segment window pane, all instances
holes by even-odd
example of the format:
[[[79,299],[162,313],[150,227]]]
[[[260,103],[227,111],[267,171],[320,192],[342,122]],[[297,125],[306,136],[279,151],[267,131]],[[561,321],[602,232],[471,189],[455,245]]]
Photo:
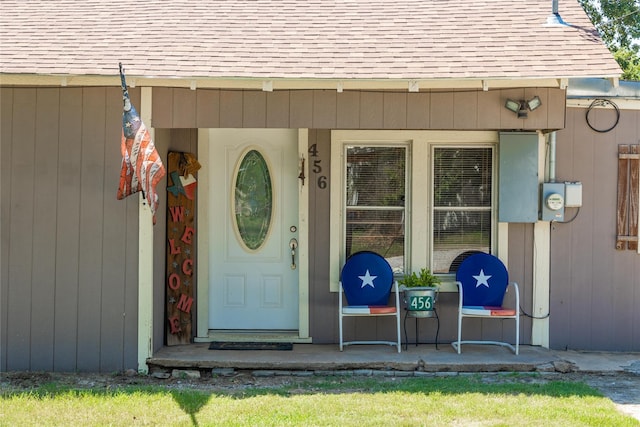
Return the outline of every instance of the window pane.
[[[271,223],[272,209],[272,185],[269,170],[266,162],[262,155],[256,150],[250,150],[241,161],[235,181],[234,204],[234,215],[236,228],[243,242],[248,249],[255,250],[260,248],[265,241]]]
[[[379,253],[387,259],[396,274],[403,274],[405,266],[405,214],[404,210],[405,200],[405,179],[406,147],[370,147],[347,147],[346,188],[346,197],[345,252],[346,256],[361,250],[369,250]]]
[[[441,207],[476,206],[490,207],[492,198],[492,148],[436,148],[434,154],[434,206]]]
[[[432,270],[437,273],[445,273],[454,272],[465,257],[477,251],[491,253],[492,219],[492,148],[436,148],[434,152],[434,200],[433,223],[433,261]]]
[[[346,174],[347,206],[404,206],[405,192],[405,147],[347,147],[347,169]]]
[[[433,265],[432,271],[439,273],[446,273],[456,271],[462,259],[455,259],[466,252],[479,251],[489,253],[491,244],[491,211],[476,211],[444,210],[434,212]]]

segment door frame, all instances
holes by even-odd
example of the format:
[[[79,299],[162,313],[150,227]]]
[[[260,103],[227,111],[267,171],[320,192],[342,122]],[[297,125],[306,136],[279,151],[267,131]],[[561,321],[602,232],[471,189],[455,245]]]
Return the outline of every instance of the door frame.
[[[196,311],[197,325],[196,342],[206,342],[214,340],[209,331],[209,268],[207,260],[209,259],[209,224],[207,220],[208,216],[209,196],[209,167],[207,163],[209,156],[210,129],[198,129],[198,158],[202,166],[198,173],[198,181],[197,192],[198,196],[197,219],[197,233],[198,237],[196,267],[197,293]],[[299,242],[298,251],[298,269],[299,293],[298,298],[299,306],[298,327],[297,336],[287,336],[289,340],[295,342],[312,342],[309,333],[309,246],[308,237],[309,233],[308,210],[308,185],[304,185],[302,180],[298,180],[298,238]],[[308,143],[308,129],[298,129],[298,159],[306,158]],[[273,334],[251,334],[251,340],[260,340],[262,335],[265,339],[272,340]],[[303,176],[308,176],[308,162],[300,162],[299,167],[304,167]]]

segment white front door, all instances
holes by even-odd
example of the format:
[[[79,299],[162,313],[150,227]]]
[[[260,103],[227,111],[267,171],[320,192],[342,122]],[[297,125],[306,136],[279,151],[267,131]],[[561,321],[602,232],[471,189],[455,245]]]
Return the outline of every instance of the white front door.
[[[298,230],[298,184],[297,131],[284,129],[220,129],[210,131],[208,156],[209,174],[209,237],[209,329],[220,330],[297,330],[299,320],[298,305],[298,247],[292,257],[291,243],[297,246]]]

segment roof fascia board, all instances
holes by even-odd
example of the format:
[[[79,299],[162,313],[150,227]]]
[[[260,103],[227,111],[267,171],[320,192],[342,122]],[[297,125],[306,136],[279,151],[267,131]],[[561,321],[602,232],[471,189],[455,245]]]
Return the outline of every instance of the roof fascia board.
[[[410,83],[417,81],[413,79],[360,79],[354,80],[324,79],[200,79],[143,77],[130,74],[127,79],[136,86],[159,87],[180,87],[194,89],[234,89],[263,90],[263,82],[271,81],[273,90],[310,90],[314,89],[337,90],[340,86],[342,90],[409,90]],[[435,79],[417,80],[419,90],[458,89],[475,89],[482,90],[529,87],[546,87],[557,88],[561,86],[562,78],[485,79]],[[0,85],[9,86],[121,86],[120,78],[116,73],[112,76],[70,75],[0,74]]]

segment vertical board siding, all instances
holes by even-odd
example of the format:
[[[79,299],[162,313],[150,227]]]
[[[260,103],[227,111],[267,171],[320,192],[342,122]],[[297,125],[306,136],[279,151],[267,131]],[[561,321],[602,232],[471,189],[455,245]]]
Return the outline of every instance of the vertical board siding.
[[[104,212],[103,199],[107,190],[104,185],[105,170],[104,145],[106,141],[105,130],[105,88],[89,88],[83,90],[83,114],[78,124],[82,129],[82,157],[80,199],[80,241],[79,278],[80,282],[78,306],[78,350],[77,363],[79,371],[89,371],[100,365],[101,348],[100,343],[102,285],[103,229]]]
[[[197,94],[195,90],[179,88],[174,90],[173,101],[173,123],[172,127],[185,128],[192,128],[196,126],[196,120]]]
[[[220,119],[220,92],[216,90],[197,90],[196,107],[196,128],[202,128],[211,127],[215,128],[219,127]],[[152,113],[155,117],[156,99],[156,90],[154,90],[152,98],[153,100],[153,109]]]
[[[101,280],[102,286],[100,306],[101,319],[100,324],[100,372],[113,372],[123,369],[122,357],[124,349],[123,331],[126,318],[125,303],[126,280],[125,269],[121,266],[123,258],[121,248],[126,248],[126,236],[122,231],[118,232],[113,231],[121,229],[127,218],[127,203],[105,203],[103,208],[102,235],[102,275]],[[112,172],[119,170],[121,163],[119,143],[121,136],[121,130],[114,126],[105,125],[105,139],[103,148],[105,165],[104,186],[105,196],[112,195],[114,190],[119,184],[119,175]],[[106,123],[118,123],[122,117],[122,96],[116,91],[106,91],[105,96],[105,115]],[[116,286],[109,285],[114,283],[122,285]]]
[[[315,243],[309,246],[309,301],[310,333],[315,343],[332,343],[337,342],[338,318],[336,309],[337,305],[337,295],[329,291],[329,280],[328,276],[329,268],[330,202],[329,190],[331,185],[329,179],[331,172],[330,168],[331,160],[331,132],[327,130],[313,130],[309,130],[309,147],[315,145],[317,152],[317,157],[309,157],[309,175],[308,179],[309,191],[309,241]],[[327,188],[320,188],[315,184],[320,176],[327,176]],[[320,160],[322,169],[319,173],[313,173],[314,160]]]
[[[2,201],[2,314],[8,321],[3,322],[0,346],[3,350],[0,370],[113,371],[136,367],[137,343],[137,222],[137,201],[116,201],[121,157],[120,151],[122,96],[120,88],[3,88],[1,117],[2,131],[1,149],[3,162],[1,187]],[[139,91],[131,90],[134,105],[139,105]]]
[[[169,128],[173,127],[174,106],[173,97],[175,90],[171,88],[158,87],[153,89],[152,96],[152,113],[151,124],[144,124],[148,127],[157,128]],[[198,91],[198,93],[209,94],[209,91]],[[200,108],[200,103],[198,103],[196,108]],[[136,108],[140,108],[138,103]],[[217,103],[219,103],[219,99],[217,99]],[[196,99],[198,102],[198,97]]]
[[[290,105],[289,126],[291,128],[312,128],[313,106],[313,99],[312,97],[313,91],[295,91],[290,93],[289,100]]]
[[[384,113],[384,103],[383,105],[384,94],[377,92],[362,92],[360,96],[360,128],[364,129],[381,128],[383,123]]]
[[[405,129],[407,126],[407,93],[383,93],[383,129]]]
[[[82,128],[76,124],[82,116],[82,88],[74,88],[60,91],[60,122],[58,142],[60,152],[65,154],[59,156],[58,182],[56,254],[62,254],[56,257],[56,277],[54,336],[54,371],[72,371],[76,369],[77,354],[78,298],[79,280],[78,276],[79,262],[79,244],[80,198],[82,153],[81,148]]]
[[[478,96],[478,108],[477,112],[479,129],[483,129],[488,130],[505,128],[502,125],[501,119],[502,111],[496,112],[495,107],[497,105],[504,105],[505,101],[507,97],[504,91],[488,91]],[[562,95],[562,108],[564,108],[564,91],[561,91]],[[502,110],[506,110],[503,107]]]
[[[243,127],[248,128],[266,128],[266,114],[267,110],[266,97],[266,92],[259,92],[249,91],[247,92],[243,92]]]
[[[267,92],[266,114],[267,128],[289,128],[290,105],[289,92]]]
[[[220,128],[239,128],[243,127],[243,91],[233,91],[228,90],[220,92]],[[157,126],[160,127],[165,127],[172,128],[175,126],[171,125],[172,126]]]
[[[39,89],[37,93],[35,132],[35,179],[34,188],[33,261],[32,295],[31,300],[32,326],[30,335],[31,341],[31,366],[41,366],[43,370],[53,370],[54,305],[50,303],[55,298],[55,283],[56,259],[48,254],[55,253],[56,239],[56,229],[51,224],[56,222],[56,211],[57,189],[59,140],[59,91],[55,89]]]
[[[337,94],[336,118],[337,129],[357,129],[360,125],[360,92],[344,92]]]
[[[455,108],[454,103],[454,97],[452,92],[434,92],[431,94],[430,117],[430,129],[454,129],[454,112]]]
[[[137,310],[138,196],[115,200],[120,165],[121,97],[120,88],[2,88],[1,128],[2,262],[0,297],[0,370],[115,371],[137,366]],[[316,143],[323,160],[323,175],[329,176],[331,131],[321,129],[502,129],[551,128],[564,126],[564,90],[550,89],[406,93],[400,92],[301,90],[267,92],[249,91],[154,88],[152,125],[156,130],[155,142],[163,159],[169,150],[197,152],[197,128],[224,127],[311,128],[310,143]],[[640,304],[639,287],[638,261],[630,252],[624,260],[599,249],[587,254],[577,251],[597,241],[571,232],[567,255],[588,266],[597,257],[604,259],[606,271],[620,269],[623,273],[583,273],[561,289],[571,289],[562,299],[570,301],[574,315],[550,320],[572,324],[566,332],[575,348],[583,346],[574,329],[590,322],[588,314],[581,318],[576,313],[594,305],[593,290],[574,295],[595,277],[613,283],[620,295],[604,298],[608,315],[624,308],[627,318],[613,320],[611,325],[624,325],[612,341],[630,337],[630,348],[638,348],[640,332],[640,314],[628,315],[627,304]],[[336,295],[328,291],[329,190],[310,186],[310,239],[310,331],[316,343],[337,341]],[[164,262],[160,256],[154,260],[154,349],[163,346]],[[530,250],[532,230],[520,229],[523,248],[521,265],[511,265],[509,270],[524,282],[523,300],[530,306],[531,278]],[[543,106],[524,121],[503,108],[505,97],[520,98],[535,93],[543,99]],[[441,340],[452,340],[455,335],[455,295],[441,296]],[[375,319],[360,319],[352,327],[352,334],[363,328],[374,328],[372,335],[389,334],[388,325],[377,324]],[[510,336],[513,330],[481,324],[469,330],[483,336]],[[154,252],[164,254],[165,236],[162,227],[154,227]],[[592,236],[597,215],[607,218],[605,211],[579,216]],[[420,341],[433,340],[433,322],[420,323]],[[158,224],[166,220],[165,198],[161,196]],[[140,109],[140,89],[130,89],[133,104]],[[523,320],[523,342],[529,340],[530,321]],[[585,186],[584,202],[593,204],[594,196]],[[554,268],[560,263],[552,262],[552,273],[566,278],[566,272]],[[579,174],[562,178],[591,182]],[[594,173],[593,160],[583,173]],[[604,163],[597,173],[608,174]],[[606,184],[600,183],[597,191],[605,191]],[[572,150],[568,163],[578,156]],[[552,236],[552,249],[559,240]],[[586,227],[582,221],[573,226]]]
[[[12,172],[12,151],[11,146],[13,127],[13,89],[7,88],[0,88],[0,200],[4,201],[0,205],[0,247],[0,371],[7,371],[8,299],[8,290],[9,276],[8,272],[10,243],[9,239],[10,231],[10,203],[6,202],[10,200],[10,179]]]
[[[247,90],[187,89],[155,87],[153,91],[153,128],[273,128],[358,129],[394,129],[475,130],[479,129],[498,130],[529,130],[563,128],[565,119],[564,115],[565,91],[560,89],[538,88],[494,90],[485,91],[471,90],[422,92],[416,93],[385,91],[351,91],[339,92],[332,90],[284,90],[269,92]],[[542,106],[529,114],[529,119],[518,119],[516,114],[504,108],[506,99],[529,99],[537,95],[542,99]]]
[[[407,102],[407,129],[430,129],[429,115],[428,112],[430,109],[430,93],[412,93],[408,95]]]
[[[32,288],[33,241],[34,196],[33,192],[35,171],[34,159],[35,153],[35,126],[37,89],[14,90],[13,125],[11,140],[1,142],[11,144],[11,156],[12,164],[10,181],[2,185],[10,185],[10,198],[2,203],[9,203],[11,223],[9,236],[10,248],[8,267],[8,288],[7,303],[8,309],[7,364],[9,369],[24,370],[29,369],[31,353],[30,341],[32,306],[31,308]]]
[[[552,348],[624,351],[640,351],[640,315],[636,308],[640,303],[640,259],[635,251],[615,251],[616,225],[617,153],[619,144],[635,143],[640,137],[640,111],[621,110],[619,125],[607,133],[598,133],[591,130],[585,120],[586,109],[567,108],[567,130],[558,132],[557,171],[558,181],[581,181],[583,189],[583,205],[574,221],[564,224],[556,224],[552,227],[551,242],[552,259],[551,268],[551,291],[550,344]],[[590,115],[595,127],[608,128],[611,124],[611,110],[593,110]],[[571,218],[576,212],[576,208],[568,208],[564,218]]]
[[[453,117],[453,126],[457,129],[478,129],[478,92],[474,91],[471,92],[465,91],[453,93],[453,100],[455,107]]]
[[[313,96],[312,127],[319,129],[332,129],[336,127],[337,119],[336,111],[337,95],[337,91],[327,90],[317,90],[313,92]]]

